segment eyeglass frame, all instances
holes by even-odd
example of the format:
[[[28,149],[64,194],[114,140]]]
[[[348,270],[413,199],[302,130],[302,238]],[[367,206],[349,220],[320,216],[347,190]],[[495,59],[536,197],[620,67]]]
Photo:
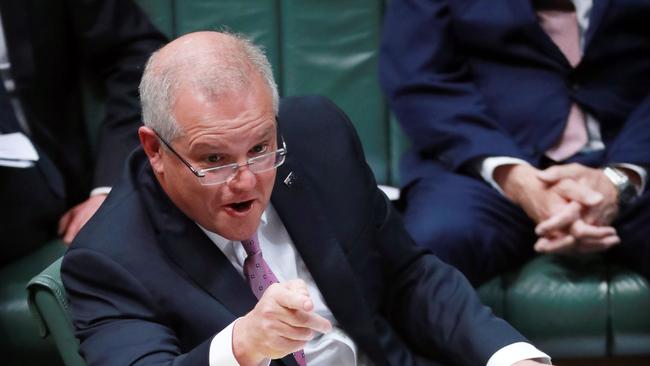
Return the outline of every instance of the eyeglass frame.
[[[201,181],[201,178],[205,178],[205,172],[228,168],[232,168],[233,172],[237,172],[239,168],[255,164],[255,161],[251,162],[251,160],[279,153],[282,158],[279,163],[275,162],[272,168],[257,172],[252,172],[255,174],[271,170],[280,166],[285,162],[287,151],[286,143],[278,131],[277,135],[282,143],[282,147],[275,150],[246,160],[245,164],[234,163],[206,168],[200,168],[198,169],[194,167],[176,151],[174,149],[169,142],[162,138],[158,132],[154,129],[152,130],[160,141],[197,177],[202,185],[214,185],[226,183],[236,174],[234,173],[225,180],[221,182],[205,184]]]

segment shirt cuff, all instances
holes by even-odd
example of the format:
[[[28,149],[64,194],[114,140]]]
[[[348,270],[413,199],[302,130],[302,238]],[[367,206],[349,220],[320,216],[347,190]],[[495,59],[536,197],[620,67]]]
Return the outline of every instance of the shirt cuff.
[[[98,187],[90,191],[90,197],[98,195],[107,195],[110,193],[111,189],[111,187]]]
[[[501,194],[505,197],[505,194],[501,188],[494,179],[493,174],[495,169],[500,166],[506,165],[517,164],[521,164],[530,165],[527,161],[517,158],[501,156],[497,157],[490,157],[486,158],[479,162],[479,170],[481,177]]]
[[[640,166],[634,164],[624,163],[618,163],[616,164],[612,164],[616,167],[620,167],[629,169],[633,171],[639,175],[640,179],[640,186],[634,186],[637,190],[637,195],[640,196],[644,192],[647,180],[647,170]]]
[[[234,325],[240,318],[238,318],[216,335],[211,342],[209,352],[209,366],[239,366],[232,349],[232,336]],[[265,359],[257,366],[269,366],[271,361],[270,359]]]
[[[539,350],[529,343],[523,342],[517,342],[504,347],[500,349],[490,357],[486,366],[512,366],[514,363],[525,360],[533,360],[551,365],[551,360],[549,356]]]

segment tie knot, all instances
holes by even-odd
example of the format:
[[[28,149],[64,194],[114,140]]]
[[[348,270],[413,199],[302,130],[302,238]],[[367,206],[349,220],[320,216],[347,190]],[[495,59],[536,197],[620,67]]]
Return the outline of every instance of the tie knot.
[[[241,241],[241,243],[248,256],[250,256],[261,252],[261,251],[258,240],[257,234],[255,234],[249,239]]]

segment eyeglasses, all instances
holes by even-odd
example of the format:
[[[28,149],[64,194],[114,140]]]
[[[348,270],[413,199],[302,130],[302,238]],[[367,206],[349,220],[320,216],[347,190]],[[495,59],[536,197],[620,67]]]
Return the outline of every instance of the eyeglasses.
[[[253,173],[261,173],[278,167],[284,163],[287,152],[286,144],[280,135],[282,142],[282,148],[247,159],[246,163],[240,164],[236,163],[200,169],[194,167],[172,148],[173,147],[154,130],[159,140],[198,178],[201,185],[212,185],[221,184],[230,181],[236,174],[239,168],[246,167]]]

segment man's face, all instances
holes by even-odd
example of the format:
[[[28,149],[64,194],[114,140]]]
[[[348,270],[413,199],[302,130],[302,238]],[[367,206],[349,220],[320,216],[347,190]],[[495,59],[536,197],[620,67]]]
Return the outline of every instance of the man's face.
[[[263,82],[258,78],[244,91],[231,93],[215,98],[207,97],[186,87],[177,92],[173,114],[184,134],[171,142],[172,147],[195,168],[206,168],[233,163],[245,164],[248,158],[259,155],[261,151],[269,152],[277,149],[275,118],[271,95]],[[161,147],[160,168],[156,170],[161,185],[172,200],[185,214],[205,228],[231,240],[242,240],[250,238],[256,231],[262,214],[269,202],[276,174],[276,169],[254,174],[247,167],[241,167],[229,182],[213,185],[201,185],[198,179],[172,152]]]

